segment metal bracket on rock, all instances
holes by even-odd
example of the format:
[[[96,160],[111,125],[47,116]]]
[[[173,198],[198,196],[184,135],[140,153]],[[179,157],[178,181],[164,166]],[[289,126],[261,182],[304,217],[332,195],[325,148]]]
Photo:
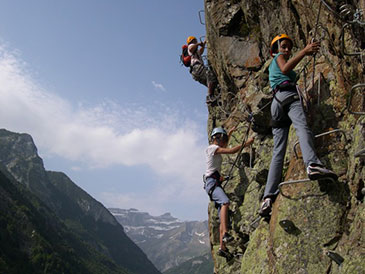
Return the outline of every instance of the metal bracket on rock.
[[[326,253],[327,256],[339,265],[341,265],[343,263],[344,259],[343,257],[336,253],[330,250],[327,250]]]
[[[348,4],[345,4],[340,7],[340,15],[344,16],[345,17],[351,15],[349,14],[353,14],[353,19],[352,21],[348,21],[348,23],[353,24],[357,23],[357,24],[361,25],[365,25],[365,21],[361,21],[363,16],[363,10],[358,8],[354,11],[353,7],[352,6]]]
[[[279,220],[279,224],[284,230],[285,231],[290,234],[299,235],[301,232],[295,225],[291,220],[285,219],[280,221]]]
[[[365,92],[365,83],[360,83],[355,85],[351,88],[350,93],[350,95],[348,101],[347,110],[348,108],[349,113],[354,114],[361,115],[365,115],[365,112],[358,112],[352,111],[350,107],[351,107],[351,103],[353,95],[354,90],[358,89],[359,88],[363,88],[362,91],[363,92]]]
[[[315,138],[316,138],[327,135],[338,132],[342,133],[345,139],[346,144],[347,143],[347,139],[345,131],[341,129],[336,129],[326,132],[316,135],[315,134]],[[296,148],[299,143],[299,141],[298,141],[294,144],[293,149],[294,153],[297,160],[299,158],[298,155]]]
[[[356,23],[360,25],[365,25],[365,21],[361,21],[363,13],[364,12],[360,9],[356,9],[354,12],[352,6],[345,4],[340,7],[340,13],[336,12],[334,8],[333,8],[324,0],[320,0],[325,6],[328,10],[332,12],[336,17],[351,24],[355,24]],[[346,20],[345,17],[351,14],[353,11],[353,20],[351,21]]]
[[[362,158],[365,157],[365,148],[363,149],[362,149],[356,153],[355,152],[354,157],[358,157]]]
[[[278,187],[279,191],[282,192],[281,187],[285,185],[294,184],[306,182],[310,182],[311,180],[307,178],[304,179],[292,180],[281,182]]]
[[[345,28],[351,25],[348,23],[347,23],[343,25],[340,36],[341,38],[341,50],[344,55],[353,56],[361,55],[359,56],[361,56],[365,54],[365,52],[354,52],[350,53],[346,52],[345,47]]]
[[[204,13],[204,10],[200,10],[198,13],[199,17],[199,20],[202,25],[206,25],[205,24],[204,20],[202,20],[202,15],[200,14]]]
[[[309,182],[313,181],[308,178],[306,178],[304,179],[293,180],[285,181],[279,184],[278,188],[280,192],[281,194],[282,192],[282,186],[291,184],[295,184]],[[325,180],[332,180],[330,181],[334,182],[336,181],[332,178],[328,177],[328,178],[319,179],[318,181]]]

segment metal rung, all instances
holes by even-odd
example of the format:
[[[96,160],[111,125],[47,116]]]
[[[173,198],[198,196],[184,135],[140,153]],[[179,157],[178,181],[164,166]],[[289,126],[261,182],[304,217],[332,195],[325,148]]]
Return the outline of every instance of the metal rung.
[[[342,133],[345,139],[346,144],[347,143],[347,139],[345,131],[341,129],[336,129],[326,132],[316,135],[315,134],[315,138],[321,137],[327,135],[338,132]],[[299,143],[299,141],[298,141],[294,144],[293,149],[294,153],[297,160],[299,158],[297,153],[296,148]]]
[[[354,154],[354,157],[365,157],[365,148],[361,150]]]
[[[365,115],[365,112],[355,112],[350,109],[353,95],[353,91],[358,88],[364,88],[362,91],[364,92],[365,90],[365,83],[360,83],[355,85],[351,88],[350,92],[350,96],[349,97],[347,109],[348,109],[349,113],[354,114],[361,115]]]
[[[340,10],[340,15],[346,16],[347,15],[351,14],[353,12],[352,8],[353,7],[348,4],[345,4],[343,5],[339,8]]]
[[[293,180],[285,181],[279,184],[278,188],[281,193],[281,187],[285,185],[294,184],[309,182],[314,181],[315,180],[311,180],[308,178],[304,179]],[[315,181],[328,180],[332,180],[330,181],[334,182],[336,181],[332,178],[328,177],[327,178],[319,179]]]
[[[311,180],[308,178],[304,179],[294,180],[285,181],[279,184],[278,188],[281,193],[281,187],[285,185],[294,184],[306,182],[310,182]]]
[[[345,51],[345,38],[344,40],[345,34],[345,28],[351,25],[349,23],[345,23],[347,24],[344,24],[342,28],[340,37],[342,38],[341,41],[341,50],[344,55],[353,56],[361,55],[359,56],[361,56],[365,54],[365,52],[364,51],[360,52],[357,52],[349,53]]]
[[[204,13],[204,10],[201,10],[198,12],[199,16],[199,20],[202,25],[205,25],[205,23],[203,19],[202,20],[202,15],[200,14]]]

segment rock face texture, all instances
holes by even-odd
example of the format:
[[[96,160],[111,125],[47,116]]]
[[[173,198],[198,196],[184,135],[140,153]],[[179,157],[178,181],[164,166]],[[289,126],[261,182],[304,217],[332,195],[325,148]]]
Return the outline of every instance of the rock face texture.
[[[225,189],[231,201],[230,209],[231,231],[236,240],[228,249],[237,255],[230,262],[216,255],[219,245],[217,212],[213,204],[209,205],[209,223],[213,256],[216,273],[365,273],[365,232],[364,183],[365,179],[364,156],[360,153],[365,147],[365,116],[352,112],[365,112],[365,11],[365,1],[305,0],[301,1],[291,0],[205,0],[205,20],[209,63],[217,75],[221,91],[219,104],[209,106],[208,133],[215,126],[238,127],[231,140],[231,145],[240,144],[244,138],[250,125],[250,134],[257,133],[252,150],[244,151],[235,163],[236,155],[224,157],[223,175],[228,175],[231,170],[234,177],[226,184]],[[293,54],[304,47],[314,37],[321,42],[321,51],[315,56],[305,57],[295,69],[300,77],[298,83],[307,101],[307,121],[315,135],[326,134],[315,138],[316,151],[322,162],[340,176],[337,182],[313,181],[283,186],[274,204],[271,218],[267,221],[257,218],[271,159],[273,143],[270,125],[270,109],[271,93],[268,80],[268,67],[271,61],[269,53],[270,42],[276,34],[287,33],[294,41]],[[307,178],[294,128],[291,128],[283,173],[283,181]],[[254,119],[252,124],[247,120],[251,112]]]

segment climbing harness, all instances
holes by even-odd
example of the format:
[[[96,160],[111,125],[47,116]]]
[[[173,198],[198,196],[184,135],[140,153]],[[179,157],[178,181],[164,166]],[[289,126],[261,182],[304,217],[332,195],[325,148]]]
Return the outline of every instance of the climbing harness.
[[[221,177],[218,171],[215,171],[213,174],[207,177],[206,178],[205,174],[203,175],[204,189],[206,188],[207,179],[210,178],[214,178],[215,180],[215,182],[214,186],[212,186],[208,192],[208,195],[210,199],[210,201],[213,201],[212,196],[212,195],[214,191],[217,187],[223,187],[221,186],[222,182]]]
[[[347,143],[347,139],[345,131],[341,129],[335,129],[333,130],[319,134],[315,135],[314,138],[316,138],[331,134],[339,132],[340,133],[344,136],[345,142],[346,145]],[[293,149],[296,159],[300,159],[299,158],[296,148],[299,143],[299,141],[298,141],[293,145]]]
[[[278,102],[280,114],[278,118],[276,119],[271,118],[271,126],[274,128],[283,128],[288,127],[290,126],[292,122],[289,117],[288,114],[288,109],[291,104],[296,101],[300,100],[300,96],[296,86],[294,83],[288,81],[284,81],[284,82],[277,86],[273,92],[273,100],[275,100]],[[295,93],[287,98],[285,100],[281,101],[277,98],[276,93],[281,91],[295,91]]]
[[[289,117],[288,114],[288,107],[294,102],[299,100],[299,95],[295,94],[287,98],[283,101],[278,100],[276,96],[274,96],[274,99],[279,103],[280,115],[278,118],[279,119],[271,119],[271,126],[274,128],[283,128],[288,127],[290,126],[292,122]]]

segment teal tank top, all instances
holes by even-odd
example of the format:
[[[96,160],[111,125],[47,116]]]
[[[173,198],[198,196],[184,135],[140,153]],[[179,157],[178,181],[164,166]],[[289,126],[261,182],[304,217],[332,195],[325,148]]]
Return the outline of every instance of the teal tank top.
[[[276,59],[283,53],[278,53],[274,58],[271,63],[269,67],[269,77],[270,85],[272,89],[275,89],[275,87],[285,81],[290,81],[294,83],[296,82],[296,73],[292,70],[286,75],[282,73],[279,66],[278,65]]]

